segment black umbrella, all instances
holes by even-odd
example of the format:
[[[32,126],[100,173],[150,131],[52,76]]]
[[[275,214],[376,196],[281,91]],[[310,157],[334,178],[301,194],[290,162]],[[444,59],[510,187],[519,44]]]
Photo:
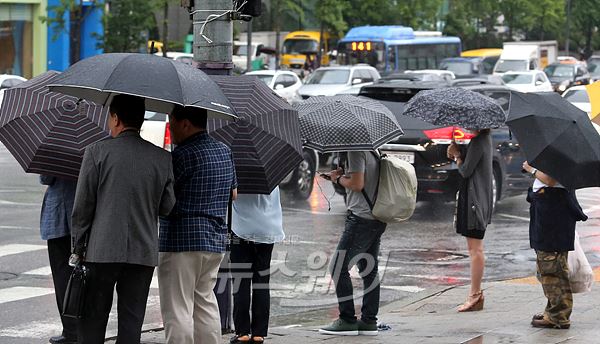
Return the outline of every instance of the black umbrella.
[[[301,137],[305,140],[305,145],[323,153],[342,151],[363,151],[374,150],[403,133],[395,117],[388,108],[376,100],[348,95],[326,97],[312,97],[295,105],[300,115],[300,125]]]
[[[210,76],[219,85],[232,104],[238,116],[235,122],[217,119],[209,120],[208,129],[211,135],[231,147],[233,153],[238,181],[238,189],[239,193],[268,194],[302,161],[302,147],[300,137],[298,119],[298,113],[259,79],[253,76]]]
[[[587,114],[576,107],[554,92],[542,93],[524,93],[514,92],[512,96],[507,123],[523,150],[528,161],[531,165],[556,179],[563,185],[570,188],[579,188],[600,186],[600,136],[591,123]]]
[[[146,98],[146,110],[167,113],[172,111],[174,104],[203,108],[209,110],[209,116],[230,119],[234,118],[235,114],[230,103],[218,87],[205,73],[194,67],[169,59],[147,54],[115,53],[94,56],[78,62],[70,67],[50,85],[50,90],[89,100],[103,105],[108,103],[113,94],[127,94],[139,96]]]
[[[84,150],[86,146],[109,136],[108,124],[108,113],[102,106],[86,101],[79,102],[77,98],[49,91],[47,85],[59,77],[60,73],[53,71],[49,71],[28,81],[6,90],[0,111],[0,139],[26,172],[37,173],[70,178],[77,178],[79,171]]]
[[[505,122],[506,115],[502,109],[495,101],[490,98],[475,92],[455,87],[441,88],[421,91],[410,100],[407,104],[404,113],[405,115],[421,119],[437,126],[458,126],[470,129],[476,129],[497,128]]]

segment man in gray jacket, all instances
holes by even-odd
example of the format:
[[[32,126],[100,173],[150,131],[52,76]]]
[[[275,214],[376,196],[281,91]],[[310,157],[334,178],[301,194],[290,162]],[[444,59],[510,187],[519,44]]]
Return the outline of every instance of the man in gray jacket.
[[[169,214],[175,203],[171,157],[169,153],[142,139],[138,133],[144,121],[144,98],[117,94],[111,102],[109,124],[112,138],[91,145],[86,148],[79,176],[72,218],[72,237],[74,245],[72,260],[82,257],[90,271],[84,316],[78,326],[79,344],[103,343],[107,323],[112,304],[115,284],[118,296],[118,343],[139,343],[149,289],[154,269],[158,262],[158,216]]]

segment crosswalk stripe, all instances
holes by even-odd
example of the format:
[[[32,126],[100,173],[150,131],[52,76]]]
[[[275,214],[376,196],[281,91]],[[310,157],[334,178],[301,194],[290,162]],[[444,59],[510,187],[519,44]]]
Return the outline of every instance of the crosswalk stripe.
[[[381,285],[382,290],[383,289],[387,289],[391,290],[400,291],[411,293],[417,293],[425,290],[425,288],[421,288],[417,286],[399,286],[385,285]]]
[[[62,326],[60,321],[55,320],[47,320],[43,321],[29,322],[28,323],[2,329],[0,329],[0,337],[27,338],[48,338],[52,336],[60,334],[62,331]]]
[[[22,273],[26,275],[31,275],[48,276],[52,274],[50,266],[45,266],[40,268],[24,272]]]
[[[6,245],[0,246],[0,257],[28,252],[46,249],[46,245],[41,245],[19,244],[8,244],[10,245]]]
[[[15,301],[52,294],[54,293],[54,288],[28,287],[19,287],[13,287],[2,289],[0,289],[0,304]]]

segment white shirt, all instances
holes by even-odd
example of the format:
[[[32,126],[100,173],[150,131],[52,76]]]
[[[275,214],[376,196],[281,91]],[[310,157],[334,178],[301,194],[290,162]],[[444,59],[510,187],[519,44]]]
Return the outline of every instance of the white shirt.
[[[536,178],[533,185],[533,192],[537,192],[541,189],[545,187],[549,187],[549,186],[538,179]],[[558,188],[563,188],[565,187],[558,183],[553,187]]]

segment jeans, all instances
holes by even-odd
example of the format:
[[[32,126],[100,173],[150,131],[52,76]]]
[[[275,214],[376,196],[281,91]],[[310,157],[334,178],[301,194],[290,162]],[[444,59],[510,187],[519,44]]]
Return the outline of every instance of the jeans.
[[[237,335],[267,336],[270,311],[270,292],[269,287],[271,258],[274,245],[253,242],[234,237],[232,240],[230,257],[232,266],[233,289],[234,305],[233,314],[235,329]],[[252,307],[252,314],[250,317],[250,307]]]
[[[331,274],[335,284],[336,292],[341,319],[352,323],[356,322],[356,318],[353,297],[353,285],[348,271],[357,264],[364,286],[364,293],[360,319],[366,323],[376,323],[379,309],[380,289],[380,282],[378,272],[378,257],[380,245],[380,239],[386,228],[386,224],[377,220],[365,219],[351,213],[346,217],[345,228],[331,263]]]

